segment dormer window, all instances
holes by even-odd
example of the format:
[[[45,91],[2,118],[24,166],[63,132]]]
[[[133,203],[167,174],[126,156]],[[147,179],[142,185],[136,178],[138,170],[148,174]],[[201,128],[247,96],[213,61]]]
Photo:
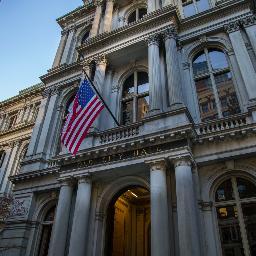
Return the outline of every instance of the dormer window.
[[[142,18],[143,18],[143,16],[147,14],[147,9],[145,8],[138,8],[136,9],[129,15],[127,21],[128,19],[128,24],[135,22]]]
[[[209,9],[210,5],[208,0],[182,0],[183,12],[185,17],[188,17],[204,11],[208,9]]]

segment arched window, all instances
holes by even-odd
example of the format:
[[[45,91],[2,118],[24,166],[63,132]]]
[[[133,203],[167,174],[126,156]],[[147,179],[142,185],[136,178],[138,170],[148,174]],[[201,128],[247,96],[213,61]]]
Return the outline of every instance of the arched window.
[[[138,8],[136,9],[129,15],[127,20],[129,25],[131,23],[137,21],[143,17],[143,16],[147,14],[147,9],[145,8]]]
[[[89,30],[87,31],[86,32],[83,36],[81,42],[81,44],[84,44],[87,40],[89,38],[90,32]]]
[[[40,243],[39,247],[38,256],[47,256],[48,254],[49,247],[50,243],[52,228],[54,220],[56,207],[55,205],[54,207],[50,208],[45,215],[45,216],[42,222],[41,221],[42,229]]]
[[[206,10],[210,8],[209,1],[210,0],[181,0],[182,2],[184,16],[187,17],[194,15],[198,13]]]
[[[5,151],[0,151],[0,169],[2,167],[5,157],[6,154]]]
[[[122,120],[123,124],[126,124],[142,120],[148,112],[149,108],[149,82],[148,75],[146,72],[136,71],[126,79],[123,85],[122,102]]]
[[[236,94],[232,78],[232,74],[226,57],[224,53],[218,49],[212,48],[206,48],[197,54],[193,60],[193,72],[198,98],[202,121],[206,121],[211,120],[218,118],[224,117],[235,114],[240,113],[240,109],[238,100]]]
[[[226,180],[217,188],[215,195],[215,203],[217,214],[219,228],[220,238],[222,246],[223,256],[240,256],[249,255],[253,256],[256,255],[256,186],[251,182],[243,178],[233,177]]]

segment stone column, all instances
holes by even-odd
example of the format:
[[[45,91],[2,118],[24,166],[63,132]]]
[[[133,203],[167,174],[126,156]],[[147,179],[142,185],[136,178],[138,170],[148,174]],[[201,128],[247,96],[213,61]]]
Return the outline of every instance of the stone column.
[[[230,23],[230,24],[224,27],[229,34],[229,37],[235,53],[244,82],[247,90],[248,96],[250,101],[256,100],[256,83],[255,85],[256,78],[256,74],[251,60],[244,41],[239,27],[240,24],[238,22]]]
[[[105,56],[101,56],[97,59],[96,60],[96,68],[94,80],[94,83],[100,95],[103,97],[103,88],[105,85],[105,79],[107,63]],[[99,130],[100,128],[101,113],[96,119],[93,124],[91,130],[92,132],[94,129]]]
[[[196,200],[193,183],[192,170],[191,166],[192,164],[189,159],[184,158],[174,161],[176,181],[176,186],[177,208],[178,223],[179,243],[180,255],[185,256],[191,256],[200,255],[200,237],[198,231],[197,221]]]
[[[69,220],[71,204],[72,199],[73,187],[72,181],[68,179],[69,180],[62,180],[61,183],[61,187],[60,191],[59,196],[56,213],[51,239],[49,251],[48,255],[51,256],[64,256],[66,245],[67,236]]]
[[[164,35],[166,54],[167,75],[169,94],[169,102],[171,107],[174,107],[178,105],[183,105],[183,101],[181,83],[181,78],[179,66],[178,52],[176,42],[176,36],[177,38],[176,30],[173,26],[172,28],[167,29],[164,34]]]
[[[64,64],[68,62],[71,52],[72,45],[74,38],[76,30],[76,28],[75,27],[71,27],[68,33],[68,35],[65,46],[62,56],[60,65],[61,64]]]
[[[252,15],[254,16],[247,17],[243,19],[242,18],[242,23],[244,27],[249,39],[253,49],[253,50],[256,55],[256,15]]]
[[[57,52],[53,63],[53,68],[59,66],[60,64],[63,53],[65,46],[68,36],[68,32],[65,30],[64,29],[61,33],[61,38]]]
[[[151,204],[151,256],[170,256],[170,245],[169,226],[168,213],[167,192],[166,169],[165,159],[161,159],[153,162],[147,162],[150,166],[150,182]]]
[[[102,2],[101,0],[97,0],[96,3],[96,7],[97,5],[96,9],[94,19],[90,33],[90,37],[93,37],[97,35],[99,30],[100,23],[102,12]]]
[[[88,236],[88,223],[90,207],[91,195],[91,181],[89,177],[81,177],[78,182],[78,187],[76,199],[75,208],[73,219],[72,229],[71,233],[69,251],[69,256],[85,256],[86,254],[86,247],[87,243],[86,243]]]
[[[55,88],[49,88],[50,92],[50,97],[49,102],[47,107],[47,111],[44,120],[43,125],[39,139],[38,144],[38,146],[36,152],[37,154],[44,153],[48,144],[50,143],[49,138],[51,133],[56,131],[51,130],[51,126],[54,120],[54,118],[56,114],[56,108],[58,96],[58,92],[57,88],[53,87]]]
[[[159,37],[156,33],[155,35],[153,35],[147,39],[148,43],[148,58],[149,78],[150,89],[149,94],[149,101],[151,115],[159,112],[161,108],[161,86],[159,83],[161,82],[160,71],[160,64],[159,43]]]
[[[48,105],[51,95],[50,90],[46,90],[48,91],[44,91],[39,110],[33,131],[31,137],[28,149],[27,156],[30,156],[34,154],[36,150],[37,144],[39,139],[41,128],[42,125],[45,118],[45,113],[47,110]]]
[[[114,4],[114,0],[106,0],[106,7],[104,19],[103,32],[110,32],[111,30],[112,22],[113,12]]]

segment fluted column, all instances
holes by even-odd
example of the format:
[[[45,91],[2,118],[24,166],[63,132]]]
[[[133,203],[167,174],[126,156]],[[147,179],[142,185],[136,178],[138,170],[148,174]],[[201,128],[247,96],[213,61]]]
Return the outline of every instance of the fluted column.
[[[65,46],[68,36],[68,34],[66,30],[63,30],[61,34],[61,38],[59,46],[53,63],[53,68],[59,66],[61,61],[62,56]]]
[[[48,255],[51,256],[64,256],[66,244],[68,228],[70,212],[72,198],[73,190],[73,182],[70,179],[61,181],[61,187],[57,206],[56,215],[52,232],[50,246]]]
[[[254,16],[247,17],[243,19],[242,20],[243,27],[244,27],[249,39],[255,54],[256,54],[256,15],[252,15]]]
[[[97,35],[99,30],[100,21],[102,13],[102,0],[97,0],[96,3],[96,7],[97,5],[94,18],[92,26],[90,33],[90,37],[93,37]]]
[[[160,64],[159,43],[159,36],[157,35],[153,35],[147,39],[148,43],[148,58],[149,78],[150,89],[149,94],[149,100],[150,110],[151,114],[158,113],[161,109],[161,86],[159,83],[161,82],[160,71]]]
[[[114,0],[106,0],[106,7],[104,19],[103,32],[109,32],[111,30],[112,22],[113,12],[114,4]]]
[[[165,31],[164,35],[166,54],[167,75],[169,94],[169,102],[171,107],[173,107],[177,105],[178,104],[183,104],[182,90],[181,85],[181,78],[179,66],[178,52],[176,42],[176,38],[177,36],[175,28],[170,28]]]
[[[72,229],[71,233],[69,251],[68,255],[71,256],[85,256],[86,254],[86,245],[87,245],[86,241],[88,241],[88,223],[90,207],[91,195],[91,179],[88,177],[81,177],[78,182],[78,187],[76,199],[75,208],[73,219]]]
[[[235,53],[241,73],[242,76],[245,83],[245,87],[246,87],[249,99],[250,100],[256,100],[256,83],[255,85],[256,78],[256,74],[251,60],[244,41],[242,35],[240,31],[240,25],[238,22],[234,22],[224,27],[229,34],[229,37]]]
[[[196,199],[194,189],[192,174],[192,164],[189,159],[183,158],[185,159],[179,159],[174,161],[175,172],[176,180],[176,186],[177,208],[178,223],[179,243],[180,255],[185,256],[191,256],[200,255],[200,241],[197,222]]]
[[[169,230],[168,209],[167,192],[166,169],[165,159],[161,159],[156,161],[150,162],[145,162],[150,165],[150,183],[151,205],[151,256],[170,256],[170,239]]]

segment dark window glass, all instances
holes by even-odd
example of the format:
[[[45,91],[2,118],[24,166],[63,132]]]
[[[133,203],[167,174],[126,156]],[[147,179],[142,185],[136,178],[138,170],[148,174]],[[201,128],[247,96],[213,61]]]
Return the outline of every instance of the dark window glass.
[[[202,53],[202,52],[196,56],[193,62],[193,71],[195,76],[201,75],[207,73],[208,71],[208,66],[206,57],[205,53]]]
[[[125,124],[132,123],[133,121],[133,101],[129,101],[127,102],[123,102],[123,123]]]
[[[245,224],[247,233],[247,237],[252,256],[256,256],[256,203],[244,203],[246,204],[242,204],[242,209],[244,217]]]
[[[218,202],[232,200],[234,200],[234,196],[233,192],[232,183],[230,179],[225,181],[224,181],[218,188],[215,195],[215,201]]]
[[[129,24],[136,21],[136,10],[130,14],[128,18],[128,24]]]
[[[227,72],[219,75],[215,75],[215,81],[221,103],[221,105],[223,116],[233,115],[239,113],[240,113],[240,109],[238,100],[236,95],[232,78],[231,72]]]
[[[145,96],[147,97],[139,98],[138,101],[138,120],[142,120],[144,117],[145,119],[145,117],[149,110],[149,96]]]
[[[138,91],[139,95],[141,93],[147,92],[149,91],[149,87],[148,74],[145,72],[138,72]]]
[[[211,64],[213,70],[224,69],[229,67],[227,60],[224,53],[221,51],[217,50],[209,49],[209,56]]]
[[[256,186],[254,184],[247,180],[241,178],[237,178],[237,186],[239,194],[239,196],[241,199],[245,198],[256,197]]]
[[[123,95],[124,99],[126,97],[132,96],[135,92],[134,78],[134,74],[133,74],[127,79],[126,80],[123,87]]]
[[[90,33],[90,31],[87,31],[84,35],[82,39],[82,43],[81,41],[82,44],[86,42],[86,41],[89,37]]]
[[[139,9],[139,19],[143,18],[143,16],[147,14],[147,9],[146,8],[143,8]]]
[[[11,115],[9,118],[9,122],[8,129],[13,128],[15,126],[17,118],[17,114],[13,114],[15,115]]]

